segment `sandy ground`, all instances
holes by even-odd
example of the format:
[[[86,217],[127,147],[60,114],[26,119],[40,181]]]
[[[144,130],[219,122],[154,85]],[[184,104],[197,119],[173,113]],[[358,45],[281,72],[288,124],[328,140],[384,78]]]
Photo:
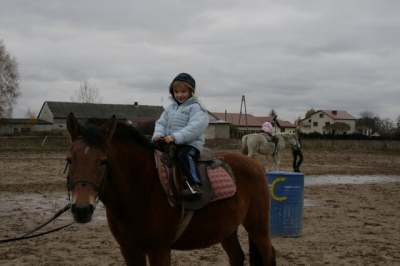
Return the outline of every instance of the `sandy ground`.
[[[274,236],[273,243],[277,251],[277,265],[400,265],[400,155],[384,153],[363,153],[351,151],[340,152],[316,151],[304,150],[305,159],[301,169],[305,175],[303,223],[303,236],[286,238]],[[0,239],[15,237],[27,232],[52,217],[54,213],[67,204],[64,169],[66,152],[2,152],[0,154]],[[65,229],[44,236],[22,241],[0,244],[0,265],[124,265],[119,249],[108,229],[103,206],[100,204],[96,211],[94,221],[85,225],[73,225]],[[228,265],[228,259],[219,244],[203,250],[185,251],[173,251],[173,265]],[[72,221],[70,213],[65,213],[47,227],[52,229]],[[291,151],[286,151],[281,163],[281,171],[291,171]],[[247,236],[245,231],[240,229],[240,237],[243,249],[247,255]],[[257,155],[255,159],[265,164],[264,156]],[[329,182],[331,176],[337,179],[335,185]],[[364,175],[373,176],[373,179],[365,179]]]

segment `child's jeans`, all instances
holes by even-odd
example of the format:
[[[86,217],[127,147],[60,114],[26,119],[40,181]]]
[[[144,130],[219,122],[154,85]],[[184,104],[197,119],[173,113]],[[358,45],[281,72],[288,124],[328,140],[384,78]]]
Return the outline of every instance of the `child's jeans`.
[[[189,183],[192,184],[197,184],[201,185],[201,177],[198,168],[195,163],[194,160],[195,157],[198,157],[200,152],[195,148],[193,146],[187,145],[181,145],[183,146],[178,146],[176,153],[176,157],[178,162],[180,166],[187,178]]]

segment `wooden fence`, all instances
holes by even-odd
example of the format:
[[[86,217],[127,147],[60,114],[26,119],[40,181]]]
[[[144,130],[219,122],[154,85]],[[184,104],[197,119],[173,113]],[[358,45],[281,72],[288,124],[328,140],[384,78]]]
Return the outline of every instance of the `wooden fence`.
[[[393,141],[347,140],[302,140],[302,148],[306,150],[320,149],[329,150],[355,150],[378,151],[387,151],[400,152],[400,141]],[[27,137],[0,137],[0,149],[22,149],[20,148],[33,149],[68,149],[70,143],[68,137],[62,136],[31,136]],[[207,146],[213,149],[241,149],[241,141],[238,139],[214,139],[212,140],[206,140],[206,146]]]

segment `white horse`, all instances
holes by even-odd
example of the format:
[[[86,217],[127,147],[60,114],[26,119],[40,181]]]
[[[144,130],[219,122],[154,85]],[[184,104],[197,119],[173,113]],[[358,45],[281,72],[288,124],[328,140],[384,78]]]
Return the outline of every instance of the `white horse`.
[[[278,171],[281,158],[286,145],[287,144],[291,145],[293,149],[300,149],[300,144],[296,133],[279,133],[275,134],[279,137],[279,141],[275,146],[275,144],[268,135],[264,134],[255,133],[249,134],[242,137],[242,153],[249,156],[249,157],[253,157],[256,152],[260,154],[266,155],[267,161],[269,154],[273,160],[273,166],[272,170]]]

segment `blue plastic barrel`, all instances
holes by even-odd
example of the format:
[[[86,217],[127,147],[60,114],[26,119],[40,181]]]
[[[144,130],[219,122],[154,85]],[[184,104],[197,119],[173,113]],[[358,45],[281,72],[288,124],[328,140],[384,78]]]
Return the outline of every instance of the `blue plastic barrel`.
[[[266,173],[271,196],[270,221],[270,234],[274,236],[289,237],[297,237],[302,236],[303,205],[304,175],[303,173],[293,172],[281,172],[274,171]]]

